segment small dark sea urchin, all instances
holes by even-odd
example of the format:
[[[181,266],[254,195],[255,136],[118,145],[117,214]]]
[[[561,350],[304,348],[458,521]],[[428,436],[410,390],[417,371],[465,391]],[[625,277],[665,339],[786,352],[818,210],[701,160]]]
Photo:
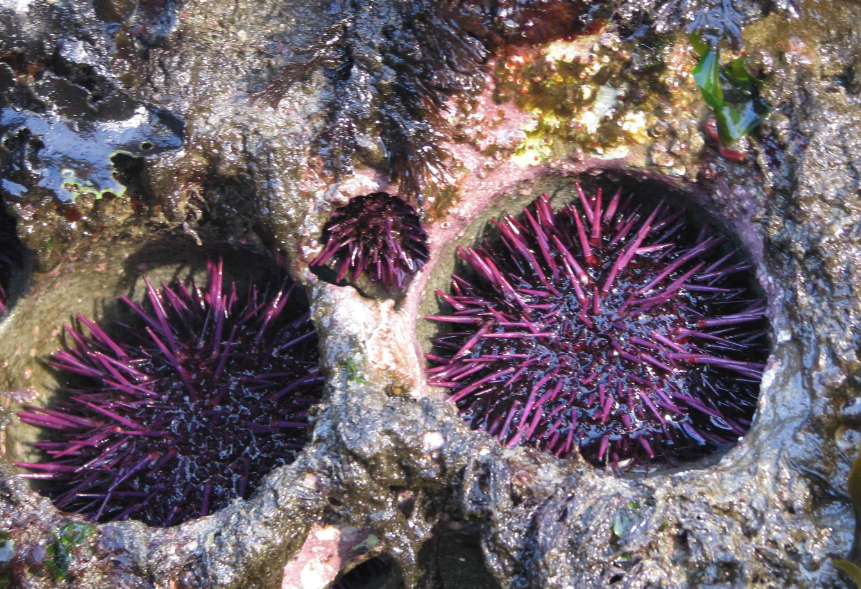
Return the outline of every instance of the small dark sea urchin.
[[[404,287],[406,278],[423,267],[428,258],[427,236],[414,209],[402,199],[382,192],[352,198],[346,205],[335,210],[323,231],[324,249],[312,262],[310,266],[323,266],[333,261],[337,272],[336,282],[340,283],[349,275],[354,282],[364,270],[370,279],[380,284],[387,292],[401,291]]]
[[[687,226],[682,211],[674,211],[662,202],[651,210],[632,196],[621,198],[621,189],[605,204],[601,191],[589,198],[577,184],[580,200],[554,213],[546,194],[538,198],[519,220],[511,216],[493,222],[499,233],[497,241],[457,251],[476,276],[472,281],[453,275],[450,294],[437,290],[438,296],[453,309],[450,314],[426,317],[453,327],[434,341],[429,384],[448,388],[462,415],[474,429],[483,429],[511,447],[528,443],[563,457],[578,450],[589,462],[631,466],[657,459],[669,462],[700,457],[712,450],[730,445],[750,427],[768,348],[764,301],[752,297],[747,287],[749,265],[720,248],[726,238]]]
[[[180,282],[172,287],[162,284],[160,292],[146,280],[148,302],[139,304],[122,296],[123,302],[133,310],[141,327],[123,325],[122,339],[109,336],[100,326],[79,315],[78,320],[91,331],[88,337],[66,325],[75,347],[57,352],[48,363],[60,371],[83,377],[83,388],[67,389],[69,398],[50,409],[29,406],[18,414],[22,421],[51,430],[51,438],[34,444],[51,458],[42,463],[15,463],[33,472],[21,476],[49,481],[45,491],[60,509],[86,514],[99,522],[135,518],[151,525],[168,526],[211,513],[239,497],[247,497],[267,471],[292,461],[306,439],[307,409],[319,400],[323,378],[318,367],[317,337],[306,306],[298,304],[293,294],[295,284],[286,278],[279,289],[250,287],[246,298],[239,297],[235,284],[223,289],[222,263],[208,263],[208,289]]]

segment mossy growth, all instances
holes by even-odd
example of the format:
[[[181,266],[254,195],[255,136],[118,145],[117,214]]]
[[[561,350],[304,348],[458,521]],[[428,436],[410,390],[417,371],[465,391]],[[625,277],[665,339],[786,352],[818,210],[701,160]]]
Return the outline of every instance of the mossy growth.
[[[523,165],[534,165],[556,158],[593,156],[614,157],[631,145],[646,142],[648,129],[666,108],[682,107],[699,98],[688,74],[695,61],[680,68],[688,50],[680,39],[653,34],[640,39],[623,39],[613,31],[566,40],[557,40],[531,52],[513,52],[497,62],[494,74],[496,83],[494,99],[499,103],[510,102],[535,116],[525,130],[527,136],[514,153],[514,160]]]

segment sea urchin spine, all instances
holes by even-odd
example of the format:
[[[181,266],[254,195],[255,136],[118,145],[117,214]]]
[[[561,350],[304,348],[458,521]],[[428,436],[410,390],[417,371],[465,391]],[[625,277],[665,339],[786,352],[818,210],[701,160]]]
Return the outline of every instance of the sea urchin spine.
[[[340,283],[349,275],[354,282],[364,270],[370,279],[380,284],[387,292],[403,290],[406,278],[421,269],[428,259],[427,236],[413,208],[401,199],[383,192],[352,198],[348,204],[334,211],[323,232],[324,247],[321,253],[311,262],[311,266],[323,266],[334,260],[338,272],[336,282]]]
[[[79,322],[90,330],[90,336],[65,326],[76,347],[56,352],[48,363],[58,370],[83,377],[84,388],[67,390],[69,398],[50,409],[30,406],[17,414],[23,422],[51,430],[51,437],[34,445],[51,457],[47,462],[15,464],[32,472],[20,476],[49,481],[47,492],[59,509],[86,514],[98,521],[122,520],[131,517],[152,525],[166,526],[211,513],[238,497],[247,497],[267,471],[292,461],[304,442],[308,407],[318,401],[323,378],[318,368],[317,337],[307,310],[291,300],[295,285],[286,278],[280,289],[260,293],[255,285],[242,300],[234,284],[225,292],[221,263],[208,263],[208,289],[203,291],[192,282],[154,288],[146,279],[148,305],[121,298],[134,311],[142,329],[126,325],[121,339],[112,337],[98,325],[79,314]]]
[[[726,238],[687,227],[682,215],[662,203],[650,210],[632,196],[621,198],[621,189],[606,203],[601,191],[589,198],[578,185],[579,201],[554,212],[545,193],[520,220],[510,216],[493,222],[499,232],[498,243],[457,250],[476,276],[472,281],[453,275],[450,294],[437,290],[438,296],[453,309],[450,314],[426,317],[454,329],[435,339],[428,372],[430,385],[448,388],[463,417],[476,429],[482,428],[511,447],[527,443],[564,457],[578,450],[590,462],[633,465],[657,458],[676,463],[731,444],[750,427],[767,350],[764,301],[749,297],[745,272],[751,266],[719,248]]]

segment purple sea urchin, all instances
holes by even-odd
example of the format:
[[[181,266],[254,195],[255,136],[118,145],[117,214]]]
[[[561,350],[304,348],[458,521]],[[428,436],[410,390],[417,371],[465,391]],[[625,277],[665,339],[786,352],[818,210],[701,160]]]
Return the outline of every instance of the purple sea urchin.
[[[312,262],[310,266],[323,266],[334,260],[334,265],[337,269],[337,284],[349,275],[354,282],[364,270],[370,280],[379,283],[388,292],[402,290],[407,277],[422,268],[428,258],[427,236],[413,208],[401,199],[383,192],[352,198],[348,204],[335,210],[323,231],[324,249]]]
[[[122,339],[110,337],[99,325],[79,315],[78,320],[91,331],[89,337],[66,325],[75,347],[57,352],[48,363],[60,371],[84,377],[85,388],[68,389],[69,398],[50,409],[28,406],[17,414],[23,422],[52,430],[50,439],[34,444],[51,458],[43,463],[15,463],[31,471],[23,477],[48,481],[46,492],[60,509],[86,514],[99,522],[135,518],[151,525],[168,526],[213,512],[238,497],[247,497],[267,471],[292,461],[305,442],[308,407],[319,400],[323,378],[318,367],[317,337],[307,310],[292,297],[296,285],[286,278],[280,288],[259,292],[256,285],[241,299],[234,283],[229,290],[223,288],[222,264],[208,263],[208,287],[205,291],[193,284],[161,285],[160,293],[147,279],[148,304],[121,299],[137,316],[141,329],[126,325]]]
[[[428,372],[430,385],[448,388],[462,415],[474,429],[482,428],[511,447],[527,443],[564,457],[577,450],[593,464],[626,462],[629,466],[656,458],[673,463],[728,445],[747,431],[754,411],[767,350],[764,301],[750,297],[743,273],[751,267],[718,248],[726,238],[711,234],[706,227],[694,232],[678,213],[661,202],[650,211],[632,196],[621,198],[621,188],[606,204],[600,190],[590,198],[577,186],[581,200],[554,213],[546,194],[538,198],[520,221],[511,216],[493,222],[499,232],[498,243],[457,250],[476,275],[472,282],[454,274],[450,294],[437,290],[438,296],[453,309],[449,314],[426,317],[454,328],[435,339]]]

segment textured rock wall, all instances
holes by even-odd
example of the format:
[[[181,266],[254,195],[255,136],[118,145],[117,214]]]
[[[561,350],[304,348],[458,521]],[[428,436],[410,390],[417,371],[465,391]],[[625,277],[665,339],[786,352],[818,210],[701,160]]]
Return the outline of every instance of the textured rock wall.
[[[419,198],[430,236],[431,261],[399,299],[365,298],[356,289],[323,283],[307,269],[329,211],[354,195],[399,190],[409,166],[390,155],[405,146],[385,109],[411,109],[401,96],[405,83],[390,60],[413,41],[392,41],[422,13],[402,2],[105,2],[0,3],[0,123],[3,202],[31,256],[29,283],[17,288],[17,303],[2,323],[3,389],[36,391],[44,404],[52,393],[39,359],[57,347],[54,331],[73,310],[94,311],[92,300],[109,299],[133,286],[144,269],[171,268],[221,248],[243,248],[275,258],[308,287],[328,382],[324,403],[315,410],[313,440],[295,463],[271,474],[252,499],[174,528],[152,530],[134,521],[100,525],[70,557],[68,585],[78,587],[295,587],[324,587],[341,567],[381,553],[390,554],[408,585],[455,587],[424,549],[454,529],[479,537],[489,572],[504,587],[843,587],[830,561],[850,549],[854,521],[843,490],[861,428],[858,405],[861,221],[859,201],[858,6],[847,1],[770,7],[751,3],[635,3],[595,7],[571,44],[521,43],[524,32],[502,19],[462,21],[494,56],[459,80],[441,85],[450,110],[409,140],[439,143],[448,171],[425,176]],[[571,178],[596,172],[633,182],[647,180],[721,224],[748,252],[768,301],[774,343],[753,428],[735,450],[696,467],[621,479],[575,459],[560,461],[530,449],[508,449],[470,430],[422,377],[425,328],[417,315],[433,304],[431,287],[445,280],[454,242],[469,242],[492,213],[515,210],[544,190],[570,190]],[[764,93],[775,109],[740,160],[723,156],[702,129],[707,112],[688,74],[695,61],[682,28],[689,24],[745,46],[749,60],[766,79]],[[0,527],[14,534],[16,583],[43,588],[56,582],[44,565],[52,533],[72,521],[29,488],[5,461],[0,469]],[[555,133],[538,120],[557,112],[540,99],[544,63],[577,63],[584,75],[562,81],[583,128]],[[330,166],[320,140],[330,136],[334,122],[354,124],[350,166]],[[5,396],[6,459],[26,453],[13,394]],[[264,91],[291,64],[307,64],[276,104]],[[82,132],[119,123],[127,142]],[[450,3],[451,14],[481,15],[481,3]],[[59,161],[76,170],[75,182],[52,179]],[[338,69],[346,45],[355,52],[349,77]],[[458,86],[472,92],[467,100],[447,95]],[[319,53],[320,39],[340,49]],[[642,10],[655,10],[655,21],[643,20]],[[507,92],[524,87],[523,100]]]

